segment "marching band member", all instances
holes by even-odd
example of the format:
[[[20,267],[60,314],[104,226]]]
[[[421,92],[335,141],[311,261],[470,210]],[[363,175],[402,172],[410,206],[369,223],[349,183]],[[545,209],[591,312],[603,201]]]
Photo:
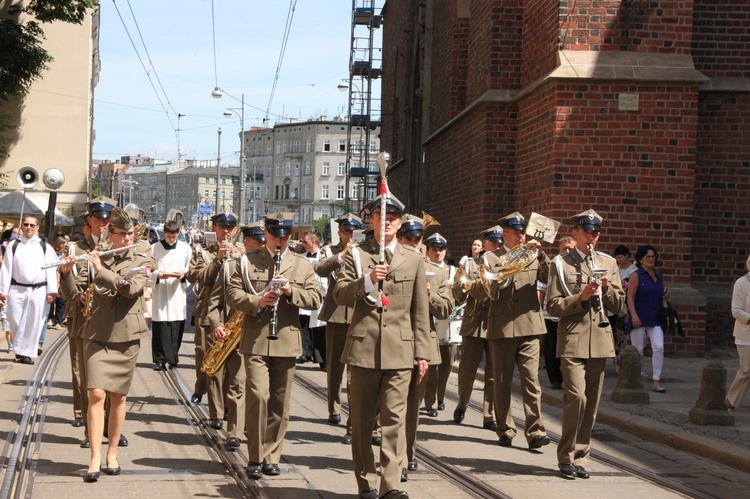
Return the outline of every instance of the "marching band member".
[[[177,367],[187,312],[187,286],[185,276],[189,269],[193,251],[187,243],[178,240],[179,226],[175,221],[167,221],[164,226],[164,238],[150,247],[157,266],[151,276],[152,294],[152,358],[155,370],[165,370],[166,363],[171,367]]]
[[[187,280],[198,288],[196,294],[197,300],[193,311],[195,327],[195,347],[196,381],[194,391],[190,401],[194,404],[199,404],[204,393],[209,393],[209,427],[216,429],[222,429],[224,410],[224,402],[220,382],[216,378],[212,383],[207,375],[200,370],[205,353],[213,341],[212,335],[206,320],[206,314],[210,292],[219,275],[221,268],[233,250],[229,241],[230,235],[237,225],[237,216],[233,213],[217,213],[211,219],[214,232],[216,236],[216,242],[205,249],[197,245],[194,251],[189,270],[186,276]]]
[[[510,447],[517,431],[511,415],[511,394],[514,365],[518,365],[525,416],[525,435],[529,449],[536,449],[550,443],[543,424],[541,414],[541,390],[538,379],[540,344],[539,337],[546,333],[541,307],[537,294],[537,281],[547,282],[548,264],[544,253],[540,252],[538,259],[504,283],[492,283],[491,290],[487,337],[489,341],[492,359],[499,442],[501,446]],[[499,220],[499,224],[503,230],[504,247],[488,254],[486,260],[491,272],[496,272],[500,266],[498,258],[516,246],[525,242],[526,221],[520,213],[515,212]],[[539,245],[538,241],[532,240],[528,243]]]
[[[86,385],[86,366],[83,355],[84,340],[83,335],[86,319],[84,315],[86,291],[92,280],[93,269],[89,260],[80,260],[73,268],[73,272],[61,273],[60,286],[61,295],[69,302],[66,311],[68,320],[67,325],[71,358],[75,357],[76,367],[73,371],[73,389],[75,395],[76,387],[80,394],[82,417],[81,423],[73,422],[77,427],[84,426],[84,438],[79,445],[83,448],[90,448],[88,418],[88,391]],[[102,197],[87,204],[87,214],[84,218],[84,234],[88,233],[85,238],[69,246],[68,252],[69,256],[77,257],[85,255],[90,252],[109,243],[105,240],[100,243],[100,239],[109,227],[111,212],[117,204],[115,200],[106,197]],[[89,269],[87,273],[89,281],[80,291],[76,285],[75,278],[85,267]]]
[[[91,457],[88,470],[84,477],[84,482],[96,482],[101,472],[112,475],[119,475],[121,471],[117,458],[117,445],[108,445],[105,467],[101,467],[101,449],[104,426],[104,409],[106,392],[110,394],[111,404],[108,425],[109,442],[119,441],[126,414],[126,397],[131,384],[140,348],[140,339],[150,333],[142,316],[145,308],[142,292],[148,281],[148,274],[155,264],[150,253],[138,253],[136,248],[131,248],[101,257],[97,251],[87,253],[86,258],[91,264],[91,272],[95,286],[89,315],[83,332],[84,346],[83,354],[86,365],[86,384],[89,395],[88,422],[90,431]],[[109,234],[113,249],[122,248],[133,244],[134,227],[127,213],[115,207],[110,215]],[[85,265],[74,279],[80,292],[85,289],[89,280],[89,268]],[[63,275],[68,274],[74,265],[73,261],[60,268]]]
[[[435,369],[440,363],[440,348],[436,327],[436,320],[448,318],[452,307],[452,301],[448,284],[448,277],[442,268],[435,265],[425,258],[425,272],[433,274],[431,279],[427,279],[427,287],[429,304],[430,332],[430,360],[428,370],[427,379],[418,383],[419,378],[418,367],[413,370],[409,386],[406,415],[406,462],[402,470],[401,482],[408,481],[408,472],[417,470],[418,464],[416,457],[416,444],[419,419],[419,409],[423,400],[428,387],[429,373]],[[419,251],[423,238],[423,221],[409,214],[402,216],[402,227],[398,241],[406,248],[411,248],[420,255]],[[404,224],[408,226],[404,231]]]
[[[235,451],[240,447],[245,431],[245,419],[246,407],[245,402],[246,374],[239,349],[235,348],[229,355],[223,365],[212,378],[220,378],[227,411],[227,438],[224,443],[226,450]],[[226,333],[225,325],[236,312],[226,304],[227,287],[236,269],[238,258],[229,258],[224,264],[217,281],[213,286],[208,304],[207,320],[211,330],[213,341],[218,341],[224,338]],[[265,246],[264,225],[262,220],[241,228],[245,253],[258,252]]]
[[[334,289],[334,298],[339,305],[354,308],[342,358],[348,366],[351,378],[350,404],[352,427],[352,457],[360,498],[405,498],[408,494],[398,490],[402,464],[406,460],[404,424],[409,384],[414,366],[418,366],[417,383],[426,375],[430,353],[429,309],[424,260],[398,243],[395,237],[401,225],[402,203],[392,196],[381,195],[365,205],[371,214],[371,224],[375,236],[344,256],[345,270],[339,273]],[[381,476],[379,492],[376,488],[378,478],[371,442],[371,432],[379,409],[382,436],[380,455]],[[385,217],[383,234],[385,263],[380,263],[381,217]],[[377,289],[382,282],[382,293]]]
[[[495,415],[493,369],[487,332],[489,301],[481,286],[474,281],[466,291],[463,287],[453,286],[453,293],[457,303],[466,303],[460,332],[462,337],[461,356],[458,373],[458,387],[459,399],[453,415],[455,423],[462,424],[471,397],[478,367],[484,355],[485,362],[483,400],[483,427],[492,431],[498,431]],[[497,225],[481,232],[484,252],[491,252],[500,249],[503,243],[501,226]],[[465,274],[468,278],[474,280],[476,275],[484,261],[482,255],[468,260],[464,263]]]
[[[577,245],[566,254],[558,255],[551,266],[551,277],[547,292],[547,309],[550,315],[559,317],[557,355],[560,359],[564,385],[562,433],[557,450],[558,466],[561,473],[566,476],[589,478],[589,474],[583,466],[590,455],[590,439],[602,390],[606,360],[615,356],[613,337],[608,321],[600,321],[601,305],[609,311],[618,311],[624,306],[625,297],[616,261],[608,255],[593,250],[599,239],[603,219],[592,209],[573,217],[574,228],[572,233]],[[592,271],[592,265],[607,271],[598,283]]]
[[[328,421],[332,424],[338,424],[341,420],[341,388],[345,366],[341,359],[347,331],[354,308],[337,305],[333,297],[333,291],[336,275],[344,265],[344,257],[349,252],[353,242],[353,231],[362,229],[361,219],[352,213],[347,213],[336,220],[338,227],[339,242],[335,245],[323,248],[325,258],[319,261],[315,269],[316,274],[328,279],[329,285],[319,315],[319,319],[326,322],[326,359],[327,373]],[[349,418],[346,423],[347,431],[344,438],[347,443],[351,443],[351,423]],[[348,379],[347,375],[347,392],[350,393]]]
[[[301,364],[308,361],[318,363],[322,371],[326,369],[326,345],[325,340],[326,323],[319,318],[320,309],[311,311],[300,309],[300,317],[303,353],[297,362]],[[306,232],[301,240],[304,250],[302,254],[311,264],[314,270],[324,255],[320,248],[320,240],[318,235],[312,232]],[[316,278],[324,293],[327,293],[328,285],[327,278],[316,273]]]
[[[430,367],[428,375],[425,396],[425,404],[428,410],[428,416],[437,417],[437,410],[445,410],[444,397],[446,388],[456,356],[457,344],[439,344],[440,363]],[[426,259],[446,273],[447,297],[449,304],[448,316],[444,317],[432,316],[438,321],[442,322],[441,327],[449,328],[449,317],[455,304],[451,289],[456,269],[444,262],[447,250],[447,240],[437,232],[423,241],[426,248]],[[437,409],[434,408],[437,400]]]
[[[249,253],[242,258],[227,287],[226,303],[232,308],[245,313],[240,349],[246,371],[246,415],[249,462],[246,471],[250,479],[258,479],[265,475],[274,476],[280,474],[279,465],[283,441],[288,425],[292,385],[297,357],[301,356],[299,309],[317,310],[322,300],[322,294],[311,265],[306,259],[287,250],[294,219],[294,213],[279,213],[265,216],[266,249]],[[277,289],[263,290],[269,283],[269,276],[279,279],[283,278],[287,281]],[[272,332],[278,339],[268,339]]]

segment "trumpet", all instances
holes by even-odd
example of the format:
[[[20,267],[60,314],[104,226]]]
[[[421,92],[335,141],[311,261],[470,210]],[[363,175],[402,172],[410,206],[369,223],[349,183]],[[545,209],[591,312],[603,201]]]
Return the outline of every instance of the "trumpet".
[[[76,257],[72,259],[65,258],[56,262],[47,264],[40,268],[44,269],[61,266],[73,262],[77,262],[85,260],[87,257],[87,255],[95,251],[101,256],[102,256],[136,247],[139,245],[137,244],[127,246],[123,247],[104,251],[99,251],[95,250],[91,252]]]
[[[605,276],[608,272],[607,269],[599,268],[597,267],[595,257],[595,251],[593,245],[589,244],[587,247],[589,254],[589,261],[590,273],[591,271],[589,282],[593,282],[601,287],[601,277]],[[598,308],[599,314],[598,326],[604,328],[609,325],[609,321],[606,315],[602,297],[600,293],[597,293],[596,297],[596,301],[593,305],[595,310]]]
[[[277,340],[278,338],[277,328],[278,324],[277,318],[278,304],[278,299],[273,307],[273,311],[272,318],[270,325],[270,330],[267,339],[272,340]],[[281,263],[281,249],[277,246],[274,258],[275,265],[274,268],[274,276],[278,275],[280,271]],[[280,295],[279,287],[275,286],[271,289],[278,295]]]

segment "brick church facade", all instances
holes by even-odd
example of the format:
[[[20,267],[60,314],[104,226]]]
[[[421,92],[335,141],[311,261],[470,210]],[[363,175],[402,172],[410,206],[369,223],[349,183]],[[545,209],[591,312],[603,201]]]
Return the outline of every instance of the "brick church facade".
[[[710,347],[733,344],[730,304],[733,281],[744,274],[750,246],[750,57],[750,2],[743,0],[425,0],[418,2],[389,0],[384,7],[381,147],[393,157],[388,184],[413,214],[424,210],[437,219],[455,260],[467,252],[471,241],[503,215],[518,210],[527,217],[534,211],[562,222],[559,235],[571,233],[570,216],[591,207],[606,219],[599,248],[611,253],[618,244],[626,244],[634,255],[637,245],[654,244],[659,250],[662,269],[688,336],[666,338],[667,354],[700,357]],[[555,254],[556,244],[545,249]]]

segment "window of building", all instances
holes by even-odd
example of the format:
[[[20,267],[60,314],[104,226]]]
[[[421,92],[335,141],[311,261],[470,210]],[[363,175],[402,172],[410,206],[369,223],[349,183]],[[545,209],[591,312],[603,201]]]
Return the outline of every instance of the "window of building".
[[[311,172],[311,163],[310,161],[306,161],[305,164],[305,169],[304,171],[305,175],[309,175]]]
[[[351,193],[350,198],[356,200],[358,199],[357,186],[356,184],[352,185],[351,186]]]
[[[339,147],[338,151],[341,152],[345,152],[346,150],[346,140],[344,139],[340,139],[339,142]]]
[[[376,141],[370,141],[370,152],[376,152]]]
[[[286,162],[285,165],[285,175],[288,176],[291,174],[291,164],[290,162]]]
[[[322,184],[322,192],[321,199],[329,199],[329,186],[326,184]]]
[[[270,144],[266,146],[268,147],[267,148],[266,155],[270,155],[269,156],[272,154],[271,149],[272,149]]]
[[[288,152],[288,148],[287,143],[285,140],[283,143],[282,149],[283,147],[283,153],[287,153]]]
[[[306,142],[306,152],[311,152],[311,139],[307,139]]]
[[[281,146],[280,142],[277,141],[276,144],[276,154],[280,154],[281,150]]]
[[[280,165],[281,164],[277,163],[275,165],[275,177],[279,177],[280,175]]]
[[[339,162],[338,164],[337,175],[341,176],[345,175],[345,163],[343,162]]]
[[[330,175],[330,163],[328,162],[323,162],[322,171],[322,175],[326,176]]]
[[[321,218],[329,218],[329,213],[328,209],[325,209],[325,208],[321,210]]]
[[[304,208],[303,211],[303,223],[305,224],[309,224],[310,220],[310,209],[308,208]]]
[[[294,169],[294,174],[295,176],[299,176],[299,165],[297,164],[295,164]]]
[[[337,199],[339,200],[344,199],[345,193],[345,186],[343,185],[339,185],[337,188]]]
[[[329,152],[331,151],[331,146],[330,141],[329,139],[325,139],[324,142],[324,151]]]
[[[275,187],[275,199],[279,199],[279,187],[277,184]]]
[[[309,184],[305,184],[304,187],[304,199],[309,199],[310,190],[310,186]]]

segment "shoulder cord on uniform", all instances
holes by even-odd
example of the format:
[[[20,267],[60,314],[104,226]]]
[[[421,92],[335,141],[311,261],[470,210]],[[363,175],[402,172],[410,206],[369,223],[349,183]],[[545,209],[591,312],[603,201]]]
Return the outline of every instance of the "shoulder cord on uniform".
[[[358,279],[363,276],[360,257],[358,248],[352,248],[352,257],[354,261],[354,265],[356,273]],[[364,297],[365,300],[369,305],[374,306],[377,304],[377,299],[372,297],[367,293]]]
[[[567,298],[573,295],[568,288],[566,284],[565,279],[564,269],[562,263],[562,255],[558,255],[553,260],[556,266],[559,281],[564,293]]]

